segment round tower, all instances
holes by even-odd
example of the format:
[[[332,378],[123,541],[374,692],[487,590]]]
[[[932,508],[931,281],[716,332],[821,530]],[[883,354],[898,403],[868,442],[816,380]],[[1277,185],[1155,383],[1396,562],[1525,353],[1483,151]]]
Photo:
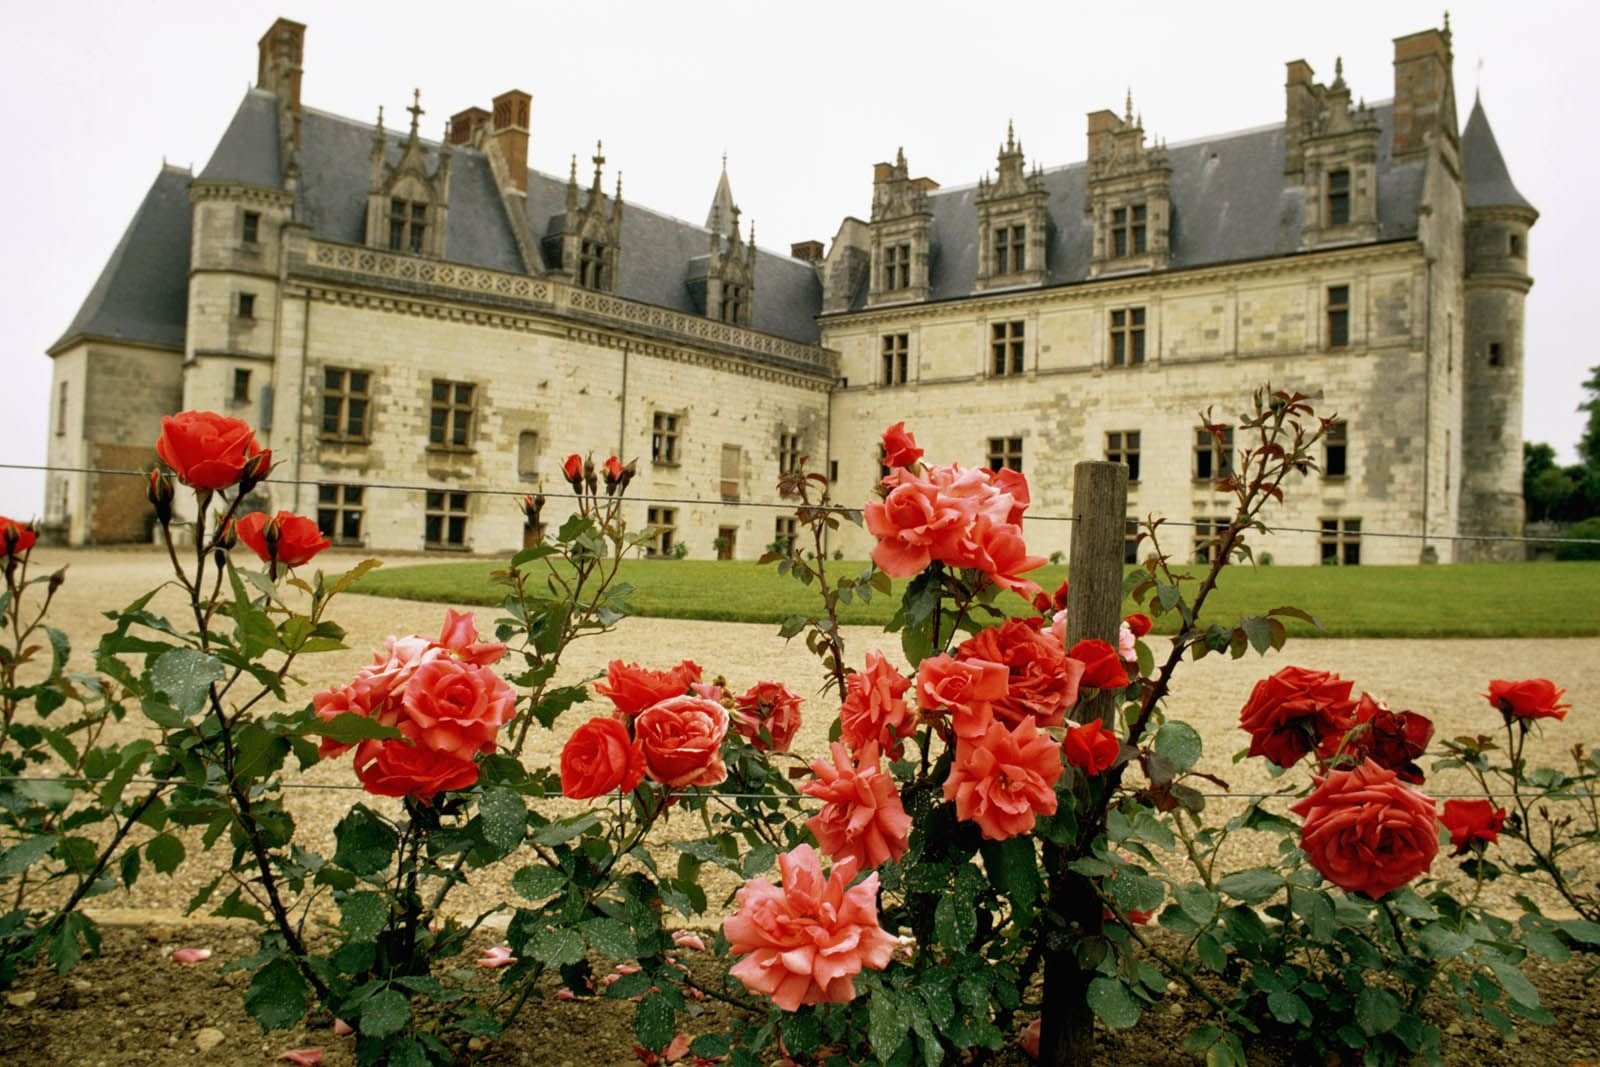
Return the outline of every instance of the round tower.
[[[1520,536],[1524,527],[1522,432],[1525,298],[1533,282],[1529,270],[1529,232],[1539,215],[1512,182],[1480,100],[1476,100],[1461,140],[1466,209],[1461,454],[1462,471],[1459,528],[1461,535]],[[1517,542],[1465,541],[1456,555],[1461,560],[1515,560],[1524,558],[1524,547]]]

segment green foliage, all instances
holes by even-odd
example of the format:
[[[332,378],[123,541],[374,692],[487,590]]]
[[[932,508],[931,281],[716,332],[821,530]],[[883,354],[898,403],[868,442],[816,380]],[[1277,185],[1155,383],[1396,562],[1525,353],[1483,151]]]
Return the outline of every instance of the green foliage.
[[[1564,538],[1588,540],[1594,543],[1587,544],[1559,544],[1556,548],[1556,559],[1563,562],[1578,561],[1600,561],[1600,515],[1574,524],[1566,529]]]

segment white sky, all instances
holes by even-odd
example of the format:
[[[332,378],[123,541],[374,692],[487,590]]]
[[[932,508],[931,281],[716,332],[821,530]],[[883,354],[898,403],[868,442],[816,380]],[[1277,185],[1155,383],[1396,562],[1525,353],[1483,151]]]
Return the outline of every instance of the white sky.
[[[531,166],[564,176],[573,152],[586,173],[596,138],[604,139],[609,189],[620,166],[626,201],[702,224],[726,150],[734,195],[762,246],[784,251],[796,240],[830,241],[845,214],[868,215],[872,165],[904,146],[912,171],[952,187],[990,171],[1010,118],[1032,162],[1054,167],[1084,159],[1086,112],[1120,107],[1129,86],[1148,132],[1172,142],[1283,121],[1284,62],[1304,57],[1327,82],[1338,54],[1354,94],[1376,101],[1393,96],[1392,38],[1441,24],[1437,3],[1355,0],[1333,4],[1152,2],[1129,4],[813,1],[802,4],[675,2],[454,3],[166,0],[54,3],[0,0],[0,124],[10,145],[0,179],[7,234],[0,266],[0,339],[13,379],[0,393],[0,462],[43,463],[51,367],[44,351],[67,327],[165,159],[202,170],[256,71],[256,41],[279,14],[308,24],[302,100],[311,107],[370,121],[381,103],[391,127],[401,124],[414,87],[422,88],[424,135],[438,139],[447,116],[513,87],[533,93]],[[1600,140],[1591,109],[1600,97],[1593,52],[1600,8],[1586,3],[1475,1],[1451,7],[1458,111],[1464,124],[1477,85],[1515,183],[1542,214],[1528,245],[1536,283],[1527,302],[1525,431],[1571,462],[1581,429],[1580,384],[1600,357],[1585,341],[1597,213]],[[43,474],[0,469],[0,514],[31,518],[43,508]]]

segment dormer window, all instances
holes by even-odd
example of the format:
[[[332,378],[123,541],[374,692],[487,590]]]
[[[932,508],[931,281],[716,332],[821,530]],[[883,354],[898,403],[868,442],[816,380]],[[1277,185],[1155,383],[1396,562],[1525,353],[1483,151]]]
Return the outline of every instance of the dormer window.
[[[1143,203],[1113,209],[1111,227],[1112,249],[1113,258],[1144,254],[1147,249],[1147,207]]]
[[[427,205],[423,202],[391,197],[389,212],[389,249],[419,254],[423,252],[427,226]]]
[[[604,245],[598,241],[583,240],[580,245],[578,280],[579,287],[603,291],[606,287],[604,273]]]
[[[1026,226],[1019,226],[1000,227],[995,230],[994,240],[995,274],[1007,274],[1026,270]]]
[[[1327,217],[1329,226],[1341,226],[1348,225],[1350,221],[1350,171],[1346,169],[1336,169],[1327,174]]]
[[[884,290],[898,290],[910,288],[911,249],[909,244],[890,245],[884,249]]]
[[[746,286],[724,282],[722,288],[721,320],[730,323],[741,323],[746,321],[745,315],[748,298]]]

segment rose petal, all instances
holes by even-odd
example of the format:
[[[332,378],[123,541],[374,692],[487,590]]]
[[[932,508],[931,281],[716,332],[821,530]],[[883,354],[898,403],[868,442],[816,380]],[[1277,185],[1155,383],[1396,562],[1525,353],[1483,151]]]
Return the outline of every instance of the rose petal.
[[[324,1057],[324,1050],[318,1047],[306,1047],[308,1048],[295,1049],[286,1051],[280,1055],[279,1059],[303,1067],[314,1067],[322,1062]]]
[[[340,1018],[334,1018],[332,1028],[335,1035],[342,1036],[348,1036],[354,1033],[356,1029]]]
[[[680,947],[700,951],[706,951],[706,945],[701,937],[686,930],[676,930],[672,935],[673,943]]]
[[[175,962],[181,964],[191,964],[208,960],[212,955],[212,951],[204,948],[185,947],[171,951],[170,958]]]
[[[497,945],[488,949],[477,959],[476,963],[480,968],[493,969],[509,966],[518,962],[518,958],[512,955],[508,945]]]

